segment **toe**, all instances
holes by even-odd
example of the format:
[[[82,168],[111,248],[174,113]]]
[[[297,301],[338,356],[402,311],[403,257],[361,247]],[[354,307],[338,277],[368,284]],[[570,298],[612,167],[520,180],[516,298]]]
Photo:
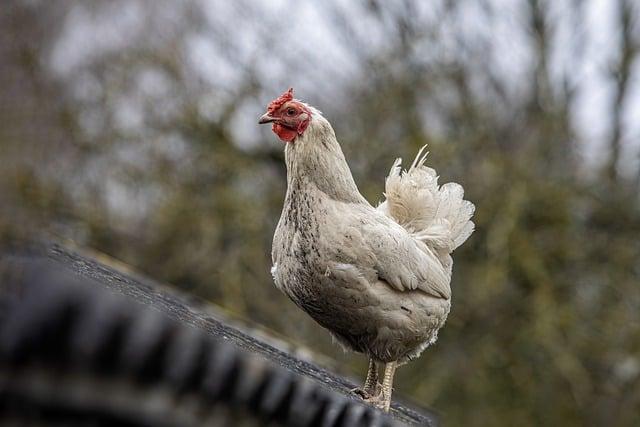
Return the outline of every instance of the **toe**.
[[[366,391],[362,389],[358,388],[355,388],[350,391],[363,399],[366,400],[371,398],[372,396]]]
[[[386,407],[386,402],[382,399],[379,398],[381,397],[369,397],[371,398],[364,399],[367,403],[377,408],[378,409],[388,412],[388,410]]]
[[[386,398],[383,394],[379,394],[375,396],[370,396],[366,398],[362,398],[365,402],[385,412],[389,412],[390,408],[390,399]]]

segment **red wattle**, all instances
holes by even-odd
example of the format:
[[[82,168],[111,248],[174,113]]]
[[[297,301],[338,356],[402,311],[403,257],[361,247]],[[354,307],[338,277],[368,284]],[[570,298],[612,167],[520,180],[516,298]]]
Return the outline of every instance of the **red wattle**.
[[[278,123],[274,123],[272,127],[273,132],[284,142],[290,142],[294,140],[298,133],[297,131],[286,127]]]

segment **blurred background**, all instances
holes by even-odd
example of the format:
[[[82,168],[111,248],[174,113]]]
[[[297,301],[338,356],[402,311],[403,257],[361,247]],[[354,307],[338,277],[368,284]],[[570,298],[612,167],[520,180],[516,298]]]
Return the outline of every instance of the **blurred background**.
[[[459,181],[477,207],[475,234],[455,253],[452,312],[437,344],[397,373],[396,392],[439,411],[446,425],[632,425],[640,414],[640,4],[632,0],[332,1],[283,1],[3,0],[0,17],[0,237],[46,232],[107,253],[149,275],[219,304],[235,316],[272,331],[289,342],[325,357],[339,372],[363,378],[367,365],[364,357],[341,353],[326,333],[275,289],[269,273],[271,238],[280,214],[286,185],[282,143],[256,121],[269,101],[292,85],[298,97],[319,108],[333,124],[360,189],[373,205],[380,201],[384,179],[395,157],[412,158],[420,146],[429,143],[429,164],[441,174],[440,182]]]

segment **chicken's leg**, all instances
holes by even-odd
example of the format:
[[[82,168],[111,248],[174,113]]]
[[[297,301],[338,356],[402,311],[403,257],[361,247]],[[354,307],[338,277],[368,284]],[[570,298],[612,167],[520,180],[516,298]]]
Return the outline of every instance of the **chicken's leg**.
[[[369,365],[366,378],[362,389],[358,388],[351,390],[355,393],[359,395],[364,399],[367,399],[375,396],[379,393],[380,385],[378,382],[378,370],[376,362],[373,359],[369,359]]]
[[[372,359],[370,359],[367,374],[363,388],[365,392],[371,396],[376,396],[379,392],[380,385],[378,381],[378,367],[376,362]]]
[[[397,365],[397,361],[386,363],[381,393],[381,408],[386,412],[388,412],[390,408],[392,391],[393,381],[394,376]]]
[[[365,399],[365,400],[388,413],[390,408],[392,389],[394,375],[397,367],[397,362],[393,361],[385,364],[385,368],[381,392],[375,396]]]

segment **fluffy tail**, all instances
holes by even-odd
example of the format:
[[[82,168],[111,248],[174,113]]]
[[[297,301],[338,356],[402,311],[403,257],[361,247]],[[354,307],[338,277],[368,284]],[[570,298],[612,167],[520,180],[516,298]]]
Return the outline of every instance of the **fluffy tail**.
[[[421,148],[410,168],[402,172],[400,158],[396,159],[386,180],[384,193],[386,200],[377,208],[401,225],[418,239],[424,242],[439,253],[449,254],[466,240],[473,232],[475,226],[471,219],[476,207],[471,202],[463,200],[464,192],[462,186],[456,183],[449,183],[439,186],[438,177],[435,170],[424,165],[428,152],[423,153],[426,146]]]

